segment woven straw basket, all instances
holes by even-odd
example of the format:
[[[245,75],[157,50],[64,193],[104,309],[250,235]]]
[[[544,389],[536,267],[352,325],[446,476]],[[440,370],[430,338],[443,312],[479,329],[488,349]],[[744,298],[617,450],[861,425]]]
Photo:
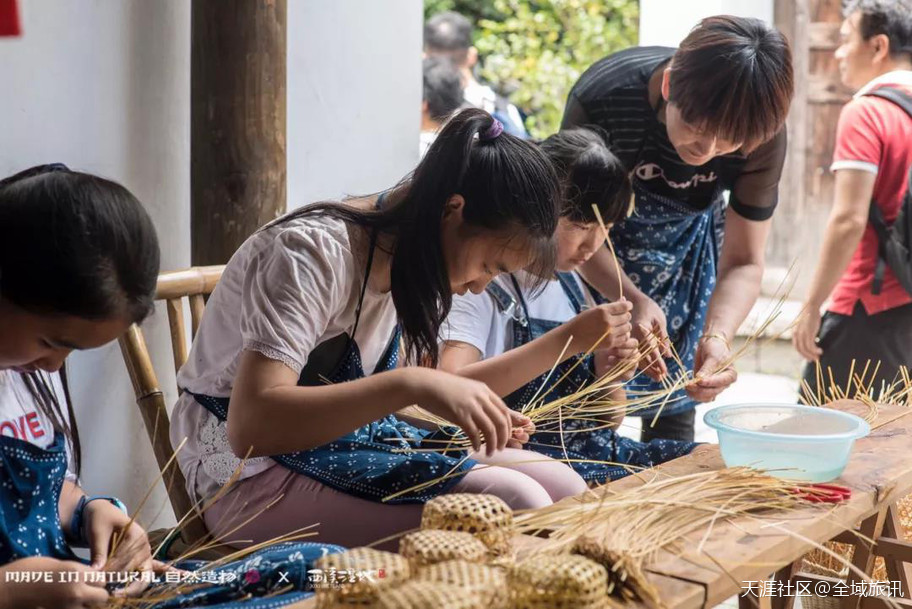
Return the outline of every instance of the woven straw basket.
[[[509,577],[512,608],[517,609],[604,609],[611,606],[608,594],[608,573],[602,565],[582,556],[568,555],[539,555],[528,558],[512,568]]]
[[[466,532],[427,529],[411,533],[403,537],[400,542],[400,554],[408,559],[414,572],[424,566],[447,561],[460,559],[472,562],[483,563],[488,561],[488,547],[471,534]]]
[[[512,560],[513,552],[513,539],[515,531],[512,511],[502,499],[491,495],[455,493],[438,496],[426,503],[423,510],[421,524],[423,530],[432,529],[463,532],[472,534],[486,546],[491,558]]]
[[[317,587],[315,591],[316,602],[319,609],[327,609],[343,606],[364,606],[373,604],[377,601],[382,591],[406,581],[410,576],[410,566],[407,559],[397,554],[361,547],[338,554],[330,554],[319,559],[314,564],[315,568],[323,570],[326,574],[343,572],[356,574],[352,579],[344,581],[337,586]],[[366,573],[371,577],[357,577]]]
[[[462,590],[470,590],[479,597],[480,602],[479,606],[488,609],[509,609],[509,593],[506,573],[503,569],[482,564],[474,563],[463,560],[453,560],[432,565],[421,569],[415,579],[422,581],[439,582],[445,584],[458,586]]]

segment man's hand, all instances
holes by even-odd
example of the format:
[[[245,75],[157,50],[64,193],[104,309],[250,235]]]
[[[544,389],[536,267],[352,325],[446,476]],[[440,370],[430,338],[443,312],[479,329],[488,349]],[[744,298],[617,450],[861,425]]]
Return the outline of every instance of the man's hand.
[[[695,378],[686,388],[688,395],[694,400],[700,402],[710,402],[737,380],[737,373],[731,365],[724,366],[731,356],[730,349],[727,343],[723,338],[712,335],[702,337],[699,343],[694,364]]]

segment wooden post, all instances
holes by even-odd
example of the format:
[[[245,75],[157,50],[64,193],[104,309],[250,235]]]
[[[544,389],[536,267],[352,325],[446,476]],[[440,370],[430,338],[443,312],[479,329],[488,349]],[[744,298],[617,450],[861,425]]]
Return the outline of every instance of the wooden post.
[[[262,225],[282,214],[286,208],[286,0],[193,0],[191,14],[191,259],[193,266],[224,264],[249,235]]]
[[[779,189],[779,203],[768,248],[770,266],[788,268],[796,261],[813,264],[813,252],[804,252],[803,239],[797,238],[796,227],[805,227],[806,201],[805,169],[808,143],[808,103],[807,80],[809,72],[809,62],[807,36],[809,20],[809,9],[807,0],[774,0],[774,18],[776,27],[787,37],[791,45],[795,87],[794,97],[791,104],[786,126],[788,133],[788,148]],[[799,278],[801,285],[809,283],[811,271],[807,270]],[[795,296],[800,297],[800,288]]]

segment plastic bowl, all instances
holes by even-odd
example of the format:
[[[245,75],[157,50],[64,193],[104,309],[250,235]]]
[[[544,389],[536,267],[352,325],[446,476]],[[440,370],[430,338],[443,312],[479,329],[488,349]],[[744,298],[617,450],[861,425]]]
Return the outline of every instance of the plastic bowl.
[[[846,466],[855,440],[870,433],[870,426],[861,418],[851,414],[827,408],[786,404],[761,404],[725,405],[709,411],[704,416],[705,423],[718,432],[721,455],[727,467],[748,466],[764,470],[775,477],[813,482],[827,482],[839,477]]]

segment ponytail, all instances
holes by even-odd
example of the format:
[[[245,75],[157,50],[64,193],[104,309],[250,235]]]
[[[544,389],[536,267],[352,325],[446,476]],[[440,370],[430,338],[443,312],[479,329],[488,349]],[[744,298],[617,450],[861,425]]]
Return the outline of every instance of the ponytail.
[[[456,193],[464,197],[463,218],[467,225],[493,231],[514,229],[532,253],[532,266],[538,276],[547,277],[553,270],[555,254],[552,237],[557,225],[559,186],[552,164],[535,145],[506,133],[498,133],[497,121],[483,110],[467,109],[456,114],[446,123],[414,172],[399,184],[402,195],[382,209],[367,211],[336,203],[320,203],[299,209],[268,225],[275,226],[303,216],[323,215],[395,236],[391,267],[391,292],[403,333],[406,353],[411,360],[426,365],[436,365],[438,354],[438,331],[450,309],[452,293],[441,243],[441,224],[447,202]]]

